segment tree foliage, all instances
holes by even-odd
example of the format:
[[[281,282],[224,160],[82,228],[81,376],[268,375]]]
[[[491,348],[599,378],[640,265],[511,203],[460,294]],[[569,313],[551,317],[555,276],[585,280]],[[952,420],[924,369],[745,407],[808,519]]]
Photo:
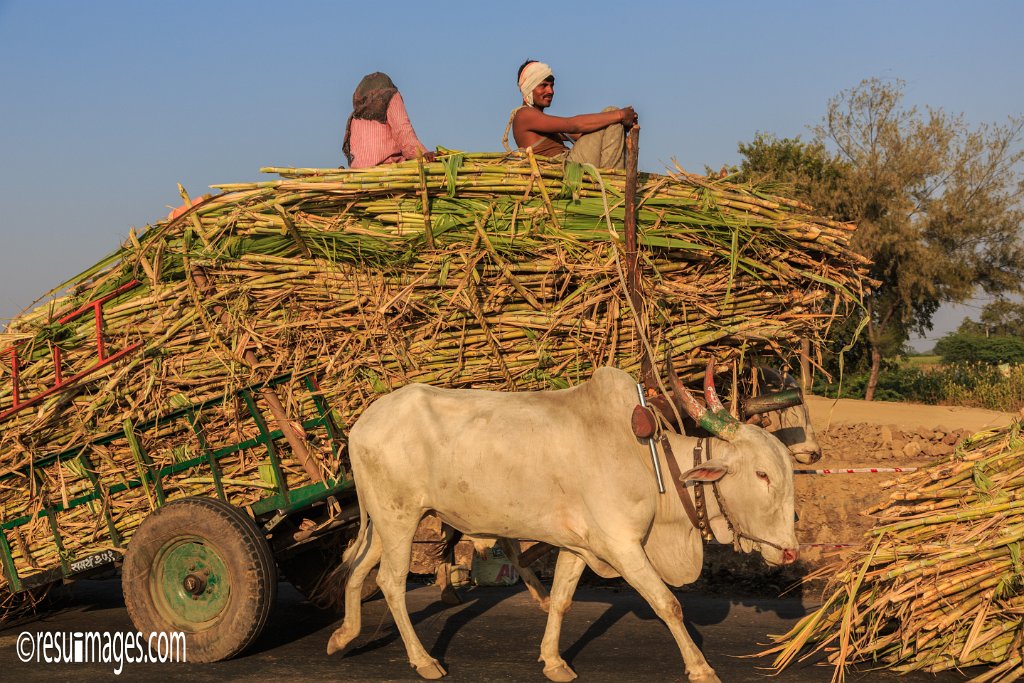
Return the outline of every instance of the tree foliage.
[[[1003,299],[998,299],[984,306],[979,317],[979,321],[965,319],[958,328],[958,332],[973,334],[981,336],[1016,336],[1024,338],[1024,304]]]
[[[872,260],[871,277],[879,282],[865,301],[869,317],[865,341],[869,348],[871,375],[864,397],[872,399],[883,358],[899,353],[912,332],[923,333],[930,329],[933,315],[943,302],[964,302],[980,288],[989,294],[1020,290],[1024,267],[1024,244],[1021,240],[1024,150],[1021,145],[1024,117],[1012,118],[1005,124],[971,128],[961,116],[951,116],[939,109],[920,109],[903,105],[903,83],[870,79],[830,99],[823,122],[813,128],[814,138],[811,142],[759,134],[754,141],[739,148],[745,159],[739,170],[750,179],[763,176],[792,185],[795,191],[825,212],[859,225],[852,242],[855,249]]]
[[[936,343],[935,352],[942,357],[944,363],[979,362],[989,364],[1024,364],[1024,338],[1006,335],[987,336],[968,332],[956,332],[945,336]]]
[[[758,132],[750,143],[739,143],[738,150],[744,157],[738,170],[740,180],[760,184],[775,185],[781,190],[797,198],[828,209],[834,215],[833,205],[844,170],[841,164],[829,154],[821,142],[803,142],[799,136],[792,138],[779,138],[770,133]]]

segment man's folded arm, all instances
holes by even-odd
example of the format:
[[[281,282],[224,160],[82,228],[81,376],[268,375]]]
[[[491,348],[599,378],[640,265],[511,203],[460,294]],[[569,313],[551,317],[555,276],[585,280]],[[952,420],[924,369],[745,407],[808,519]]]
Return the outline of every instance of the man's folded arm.
[[[528,130],[539,133],[562,133],[580,135],[595,132],[611,125],[623,123],[627,119],[626,109],[618,109],[613,111],[578,115],[570,117],[560,117],[548,115],[534,109],[524,109],[519,115],[522,119],[523,126]]]

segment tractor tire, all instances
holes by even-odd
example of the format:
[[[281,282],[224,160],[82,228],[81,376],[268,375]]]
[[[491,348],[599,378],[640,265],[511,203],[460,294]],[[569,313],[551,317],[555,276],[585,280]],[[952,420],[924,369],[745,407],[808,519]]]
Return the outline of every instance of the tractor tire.
[[[147,636],[152,632],[185,632],[188,662],[214,662],[234,657],[253,643],[260,634],[276,601],[277,573],[274,559],[264,536],[249,516],[237,508],[214,498],[193,497],[172,502],[157,510],[144,520],[129,543],[122,570],[122,585],[128,614],[138,630]]]

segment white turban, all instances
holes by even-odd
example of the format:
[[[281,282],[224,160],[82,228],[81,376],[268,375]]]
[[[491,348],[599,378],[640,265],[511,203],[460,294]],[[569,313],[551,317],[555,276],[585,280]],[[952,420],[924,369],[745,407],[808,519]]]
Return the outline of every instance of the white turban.
[[[523,70],[519,78],[518,84],[524,100],[525,104],[532,106],[534,104],[533,99],[533,90],[546,79],[553,76],[553,72],[547,64],[535,61],[528,64]]]

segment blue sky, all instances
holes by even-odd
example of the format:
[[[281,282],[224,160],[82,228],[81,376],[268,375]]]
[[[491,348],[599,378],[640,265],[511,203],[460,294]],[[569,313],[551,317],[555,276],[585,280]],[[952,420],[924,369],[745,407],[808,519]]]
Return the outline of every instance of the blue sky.
[[[130,230],[162,217],[178,202],[177,182],[198,196],[212,183],[256,180],[262,165],[337,166],[352,90],[364,73],[387,71],[402,91],[419,135],[426,145],[477,151],[498,150],[509,111],[518,103],[514,71],[527,56],[550,63],[558,80],[552,113],[567,115],[632,103],[641,117],[641,167],[656,172],[673,158],[692,172],[738,161],[737,144],[762,131],[794,137],[821,119],[828,98],[868,77],[904,79],[908,103],[940,107],[977,125],[1024,113],[1024,51],[1020,47],[1024,3],[1007,1],[709,2],[515,3],[463,2],[392,2],[384,3],[225,1],[190,2],[0,0],[0,319],[12,317],[40,295],[113,251]],[[933,337],[955,326],[971,308],[940,313]]]

